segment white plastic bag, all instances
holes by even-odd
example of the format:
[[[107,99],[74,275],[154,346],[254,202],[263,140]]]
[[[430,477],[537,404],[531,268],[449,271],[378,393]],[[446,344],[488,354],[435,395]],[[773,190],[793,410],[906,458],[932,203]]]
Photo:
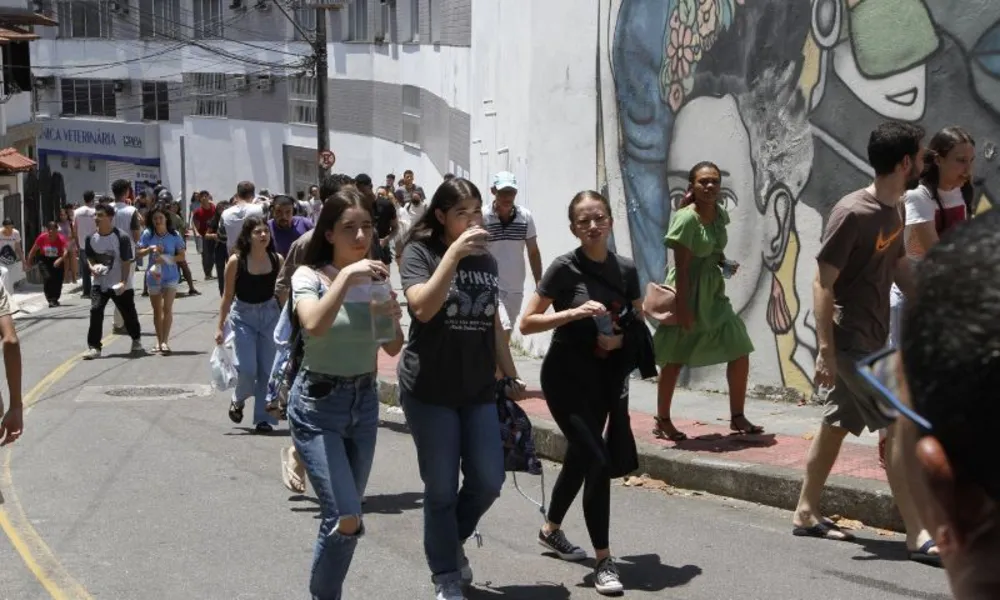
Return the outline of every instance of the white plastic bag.
[[[216,345],[210,357],[210,363],[212,383],[213,388],[217,391],[224,391],[235,387],[237,380],[236,358],[233,337],[229,336],[222,345]]]

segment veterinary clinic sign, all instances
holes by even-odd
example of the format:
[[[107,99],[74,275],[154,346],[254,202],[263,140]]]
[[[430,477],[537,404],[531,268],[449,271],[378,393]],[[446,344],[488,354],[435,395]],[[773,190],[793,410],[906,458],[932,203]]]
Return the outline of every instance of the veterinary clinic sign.
[[[126,158],[155,158],[159,153],[158,126],[139,123],[127,123],[112,121],[93,121],[74,119],[57,119],[44,124],[38,138],[38,147],[42,149],[79,154]]]

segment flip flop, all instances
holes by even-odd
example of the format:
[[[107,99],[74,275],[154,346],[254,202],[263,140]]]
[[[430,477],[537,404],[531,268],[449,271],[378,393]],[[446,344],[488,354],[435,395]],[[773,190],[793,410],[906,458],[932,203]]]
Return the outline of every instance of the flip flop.
[[[809,537],[832,540],[833,541],[852,541],[856,538],[851,534],[845,531],[835,524],[827,521],[823,521],[810,527],[793,526],[792,535],[799,537]]]
[[[306,490],[305,482],[295,471],[292,466],[292,447],[286,447],[281,450],[282,478],[283,483],[286,488],[293,493],[304,494]]]
[[[942,566],[941,558],[939,554],[929,552],[933,549],[936,549],[936,543],[932,540],[927,540],[919,549],[908,552],[909,560],[923,564],[939,567]]]

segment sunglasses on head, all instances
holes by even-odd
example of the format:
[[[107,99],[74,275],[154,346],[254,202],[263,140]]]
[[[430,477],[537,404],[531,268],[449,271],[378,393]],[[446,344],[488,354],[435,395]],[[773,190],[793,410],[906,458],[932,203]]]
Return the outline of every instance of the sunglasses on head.
[[[916,424],[924,434],[930,433],[933,425],[926,419],[901,401],[901,380],[902,370],[899,363],[901,353],[895,348],[890,346],[860,360],[855,367],[875,401],[876,406],[880,413],[887,418],[895,421],[901,415]]]

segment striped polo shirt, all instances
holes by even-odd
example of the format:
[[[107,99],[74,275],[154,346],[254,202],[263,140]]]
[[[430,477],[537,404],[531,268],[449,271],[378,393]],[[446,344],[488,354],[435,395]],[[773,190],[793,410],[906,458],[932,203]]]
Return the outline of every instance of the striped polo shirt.
[[[513,218],[504,224],[494,210],[493,205],[486,206],[483,213],[484,225],[489,233],[489,250],[498,263],[500,291],[517,294],[523,293],[526,270],[525,249],[525,241],[536,237],[536,228],[530,211],[524,207],[515,205]]]

